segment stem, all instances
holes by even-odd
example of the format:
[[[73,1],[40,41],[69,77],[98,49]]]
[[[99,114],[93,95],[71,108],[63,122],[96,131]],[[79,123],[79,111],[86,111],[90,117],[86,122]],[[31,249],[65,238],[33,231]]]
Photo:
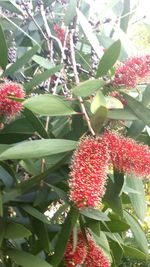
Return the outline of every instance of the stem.
[[[75,75],[75,82],[77,86],[80,82],[78,74],[76,65],[75,52],[73,40],[73,36],[74,30],[70,30],[69,38],[70,40],[70,45],[71,59],[73,67],[74,77]],[[77,97],[78,100],[80,104],[80,106],[86,121],[89,129],[92,135],[94,136],[96,135],[92,127],[90,119],[87,113],[86,109],[84,105],[83,99],[81,97]]]

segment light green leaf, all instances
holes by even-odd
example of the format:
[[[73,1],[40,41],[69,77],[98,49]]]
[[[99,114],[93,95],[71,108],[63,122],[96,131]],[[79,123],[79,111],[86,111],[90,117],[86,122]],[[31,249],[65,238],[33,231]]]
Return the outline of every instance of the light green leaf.
[[[97,55],[100,59],[101,55],[101,52],[99,51],[101,51],[99,42],[95,34],[94,34],[90,24],[89,23],[86,18],[81,12],[78,8],[77,10],[77,14],[79,21],[80,24],[86,37],[95,51]]]
[[[109,119],[120,120],[138,120],[138,118],[135,114],[134,115],[130,109],[126,108],[127,109],[113,109],[109,111],[108,110],[107,116]]]
[[[147,254],[145,254],[136,248],[129,246],[123,246],[124,251],[124,255],[128,257],[130,257],[134,259],[143,260],[145,261],[147,258]]]
[[[134,209],[137,215],[142,222],[143,222],[146,215],[147,206],[146,205],[145,194],[142,180],[138,178],[137,179],[134,175],[130,176],[132,175],[128,176],[127,175],[126,182],[127,186],[131,188],[132,189],[136,190],[137,192],[136,194],[132,193],[128,193],[129,196]]]
[[[101,91],[97,91],[97,92],[94,98],[93,99],[92,103],[91,104],[91,105],[90,109],[91,107],[91,111],[94,115],[100,107],[106,107],[106,101],[104,96],[102,92]]]
[[[41,258],[38,256],[36,256],[26,252],[17,250],[15,249],[7,249],[6,254],[7,252],[7,254],[13,261],[17,263],[17,265],[20,265],[24,267],[30,267],[28,266],[37,267],[52,267],[49,263],[45,261]]]
[[[123,212],[125,218],[127,222],[130,226],[132,232],[136,241],[138,248],[143,252],[147,254],[148,254],[148,245],[145,234],[138,222],[133,216],[126,211]]]
[[[121,48],[121,44],[120,40],[118,40],[112,44],[106,51],[102,57],[99,64],[96,76],[97,78],[103,76],[107,74],[109,70],[113,67],[119,56]]]
[[[92,94],[97,90],[104,86],[105,84],[106,83],[102,80],[95,79],[93,80],[89,80],[81,83],[77,86],[72,89],[72,91],[75,96],[86,97]]]
[[[7,55],[7,46],[3,30],[1,26],[0,27],[0,66],[4,69],[6,68],[8,60]]]
[[[24,237],[28,237],[32,234],[31,233],[27,228],[20,224],[12,222],[8,222],[10,223],[7,223],[5,230],[5,238],[12,239],[16,239]]]
[[[76,148],[77,143],[76,141],[60,139],[42,139],[44,140],[28,141],[22,142],[13,146],[10,148],[4,151],[0,156],[0,160],[13,159],[23,159],[36,158],[40,158],[51,155],[58,154],[64,152],[70,151]]]
[[[54,63],[53,65],[48,59],[45,59],[45,58],[38,55],[34,55],[32,59],[34,61],[41,66],[46,69],[50,69],[54,67]]]
[[[61,97],[52,95],[45,94],[43,95],[39,95],[35,97],[32,97],[24,101],[24,106],[33,112],[37,114],[48,116],[65,116],[73,114],[77,114],[76,113],[69,105],[67,100],[63,100]]]
[[[69,4],[65,13],[64,20],[65,25],[68,26],[75,16],[76,15],[76,11],[77,1],[75,0],[70,0]]]

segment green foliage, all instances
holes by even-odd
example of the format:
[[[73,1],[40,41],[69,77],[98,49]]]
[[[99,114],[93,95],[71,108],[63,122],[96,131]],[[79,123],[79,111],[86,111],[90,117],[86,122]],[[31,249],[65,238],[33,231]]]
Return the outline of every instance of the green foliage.
[[[7,267],[33,266],[40,267],[64,267],[64,255],[67,243],[71,233],[73,233],[73,247],[76,248],[78,230],[80,229],[86,238],[87,232],[91,234],[95,242],[102,248],[109,259],[112,267],[136,266],[149,267],[149,249],[148,236],[144,222],[146,214],[146,204],[143,180],[117,171],[109,165],[107,176],[106,193],[98,208],[87,207],[79,210],[70,202],[68,181],[70,174],[70,166],[72,159],[72,154],[83,136],[91,134],[99,135],[107,129],[111,129],[141,141],[145,144],[150,145],[149,137],[150,115],[150,86],[147,81],[127,90],[123,85],[115,87],[113,83],[116,67],[128,57],[133,56],[136,50],[128,34],[128,25],[132,26],[132,16],[135,20],[135,12],[131,1],[123,1],[115,0],[107,1],[104,6],[99,4],[97,13],[96,1],[93,1],[94,9],[89,1],[63,1],[43,0],[43,5],[34,0],[19,5],[14,1],[1,0],[0,5],[0,68],[0,90],[5,82],[14,82],[22,85],[26,94],[24,100],[9,94],[8,98],[14,101],[22,103],[23,107],[22,111],[12,118],[8,116],[0,116],[0,261],[0,265]],[[122,104],[120,99],[110,94],[117,91],[127,101],[126,105]],[[106,18],[109,13],[114,17],[115,24],[111,23],[111,18]],[[13,58],[14,54],[14,42],[16,47],[16,59]],[[1,110],[1,94],[0,96],[0,112]]]

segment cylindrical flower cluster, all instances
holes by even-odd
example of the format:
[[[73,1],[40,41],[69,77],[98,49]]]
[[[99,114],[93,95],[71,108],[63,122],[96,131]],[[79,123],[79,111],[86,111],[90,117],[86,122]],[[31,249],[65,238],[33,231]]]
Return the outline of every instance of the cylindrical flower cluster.
[[[20,98],[24,98],[25,97],[25,93],[21,85],[11,82],[5,82],[7,83],[2,83],[0,86],[0,114],[1,116],[12,117],[14,116],[21,111],[23,107],[22,103],[21,103],[9,98],[10,97]]]
[[[132,88],[136,86],[139,82],[145,81],[150,75],[150,55],[146,55],[144,56],[134,57],[130,58],[125,62],[124,62],[122,66],[118,67],[115,71],[115,75],[114,80],[113,82],[114,86],[124,86],[128,88],[132,87]]]
[[[104,133],[103,138],[103,139],[106,144],[107,144],[110,156],[110,163],[112,163],[115,168],[122,172],[129,174],[133,173],[134,174],[138,176],[146,176],[150,175],[150,151],[149,147],[145,145],[139,144],[131,138],[127,138],[113,132],[108,132]]]
[[[74,155],[72,162],[71,169],[69,184],[70,188],[70,200],[74,202],[78,208],[89,207],[87,206],[93,207],[97,206],[100,200],[103,196],[105,192],[105,186],[107,175],[107,169],[109,158],[107,147],[102,141],[100,137],[98,138],[86,137],[88,138],[83,139],[80,144]]]
[[[101,248],[95,244],[95,243],[89,235],[87,238],[87,242],[86,242],[82,233],[80,231],[78,234],[77,246],[73,252],[73,240],[72,235],[67,244],[65,255],[65,263],[67,267],[75,267],[78,265],[84,264],[85,267],[110,267],[110,263],[104,254]]]

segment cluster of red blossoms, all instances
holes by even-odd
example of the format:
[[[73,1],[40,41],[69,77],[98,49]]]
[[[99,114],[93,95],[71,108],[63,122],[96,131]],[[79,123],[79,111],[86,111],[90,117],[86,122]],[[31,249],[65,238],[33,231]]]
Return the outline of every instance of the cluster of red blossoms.
[[[126,138],[117,134],[113,132],[107,131],[102,136],[95,138],[91,137],[87,137],[82,140],[74,155],[71,167],[70,177],[69,181],[70,191],[70,200],[75,203],[76,207],[80,209],[84,207],[96,207],[99,203],[105,192],[105,186],[107,178],[107,171],[109,164],[113,164],[113,165],[118,171],[130,174],[132,173],[138,176],[146,176],[150,175],[150,150],[148,146],[139,144],[135,141],[129,138]]]
[[[85,267],[110,267],[110,263],[106,257],[105,256],[103,252],[95,243],[91,238],[89,235],[88,238],[87,242],[86,242],[82,233],[80,231],[78,234],[78,238],[77,245],[74,251],[73,246],[73,240],[72,235],[67,244],[65,255],[65,263],[67,267],[74,267],[78,265],[84,264]]]
[[[150,55],[144,55],[146,56],[137,57],[133,57],[124,62],[122,66],[118,67],[115,71],[115,75],[114,80],[113,82],[114,86],[125,86],[126,88],[135,87],[139,82],[143,82],[146,78],[149,78],[150,74]]]
[[[65,33],[64,29],[62,29],[59,25],[55,24],[54,26],[54,30],[59,40],[60,40],[63,46],[65,38]]]
[[[12,117],[19,113],[22,109],[23,107],[22,103],[16,101],[10,98],[11,97],[19,98],[23,98],[25,97],[25,93],[23,89],[20,84],[18,84],[10,82],[5,82],[7,83],[2,83],[0,86],[0,115],[3,116],[8,117]]]

